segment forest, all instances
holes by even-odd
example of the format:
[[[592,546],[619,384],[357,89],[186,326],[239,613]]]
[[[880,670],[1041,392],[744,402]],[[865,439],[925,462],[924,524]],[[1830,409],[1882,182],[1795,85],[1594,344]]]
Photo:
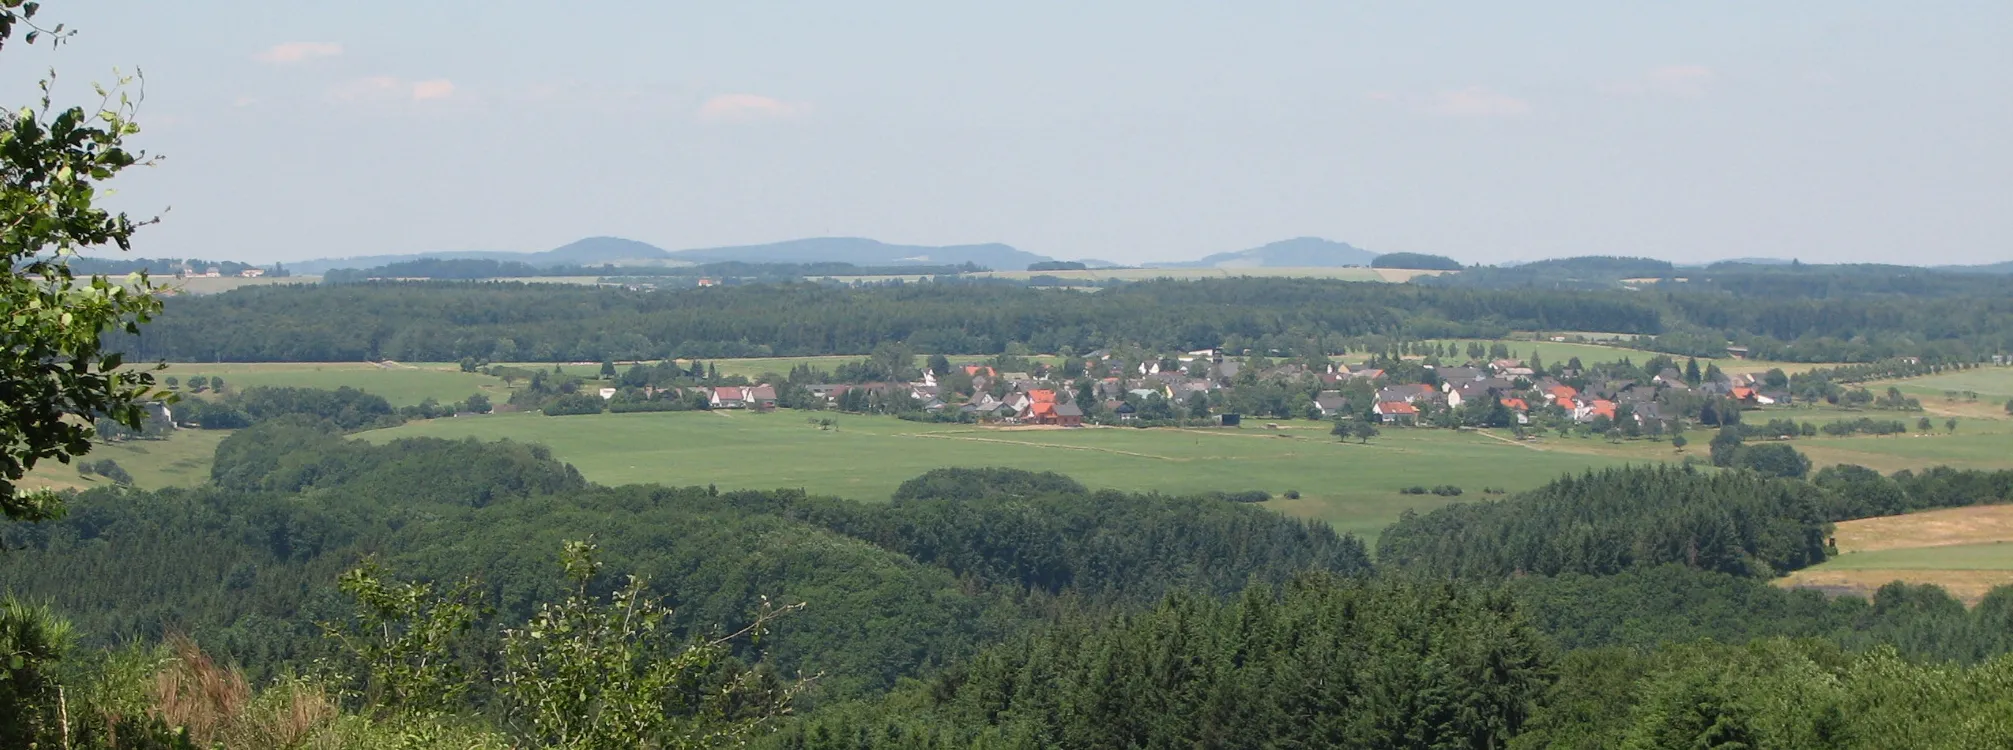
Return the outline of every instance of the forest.
[[[1989,288],[1958,287],[1934,296],[1868,292],[1806,295],[1800,285],[1741,287],[1739,293],[1711,288],[1589,291],[1366,283],[1283,277],[1132,282],[1093,293],[1033,288],[1005,282],[949,279],[859,286],[783,283],[653,291],[489,282],[393,282],[248,288],[217,295],[176,297],[139,335],[116,334],[107,341],[135,359],[181,361],[358,361],[362,360],[540,362],[865,354],[884,342],[945,354],[994,354],[1007,351],[1078,352],[1128,345],[1163,351],[1221,348],[1300,356],[1329,353],[1371,339],[1501,338],[1516,330],[1569,330],[1640,334],[1633,345],[1679,356],[1723,356],[1729,343],[1746,346],[1755,359],[1819,362],[1873,362],[1911,357],[1926,361],[1972,362],[2013,349],[2013,303]],[[1947,274],[1954,279],[1996,279],[1992,276]]]
[[[1831,520],[1980,498],[2004,501],[2012,472],[1829,470],[1805,482],[1733,470],[1640,467],[1567,477],[1529,493],[1407,517],[1384,534],[1375,563],[1361,540],[1213,493],[1187,497],[1092,490],[1065,476],[1005,469],[945,468],[908,480],[885,503],[860,503],[791,490],[724,492],[705,487],[595,486],[535,444],[417,439],[375,445],[347,438],[336,399],[293,394],[291,406],[225,438],[206,486],[152,491],[113,487],[71,495],[63,519],[4,528],[0,586],[72,627],[77,640],[39,685],[70,687],[74,707],[106,700],[115,668],[152,676],[202,663],[257,695],[189,741],[227,746],[258,701],[323,701],[356,747],[418,736],[468,737],[469,747],[549,744],[566,722],[538,708],[568,682],[560,655],[527,646],[525,628],[602,623],[577,651],[606,659],[598,674],[628,675],[625,665],[678,664],[680,680],[727,686],[731,709],[650,681],[647,669],[596,688],[658,701],[637,732],[585,748],[708,730],[774,748],[1225,746],[1450,747],[1686,747],[1702,738],[1748,737],[1771,747],[1825,737],[1826,746],[1875,747],[1912,731],[1952,746],[1989,746],[2013,736],[1987,718],[2007,705],[2013,646],[2013,587],[1968,610],[1937,588],[1894,584],[1867,599],[1774,588],[1767,577],[1825,559]],[[141,732],[163,713],[121,714],[107,705],[90,732]],[[1909,679],[1922,687],[1863,712],[1878,679]],[[608,619],[615,606],[656,614],[662,631],[630,631]],[[51,694],[27,689],[0,706],[33,714]],[[1783,704],[1797,674],[1826,687]],[[423,669],[411,657],[421,646],[453,657]],[[614,711],[614,692],[577,712]],[[1975,717],[1952,727],[1929,716]]]

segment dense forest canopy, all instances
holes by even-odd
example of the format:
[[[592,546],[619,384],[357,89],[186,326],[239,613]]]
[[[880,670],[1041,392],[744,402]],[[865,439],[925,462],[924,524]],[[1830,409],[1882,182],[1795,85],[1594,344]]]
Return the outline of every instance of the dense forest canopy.
[[[1987,715],[2006,695],[1991,688],[2013,649],[2013,587],[1996,591],[1971,610],[1936,588],[1890,584],[1869,600],[1774,588],[1765,575],[1824,559],[1828,520],[1858,513],[2007,497],[2013,472],[1922,471],[1883,476],[1856,468],[1826,470],[1811,483],[1738,471],[1634,468],[1570,477],[1530,493],[1408,517],[1385,533],[1376,565],[1358,539],[1217,495],[1178,497],[1090,489],[1063,475],[1006,469],[940,469],[904,482],[887,503],[861,503],[792,490],[723,492],[701,487],[597,487],[535,444],[418,439],[376,444],[348,438],[330,418],[376,397],[273,388],[251,400],[265,416],[219,445],[210,483],[194,489],[100,489],[72,496],[66,519],[1,529],[0,587],[62,611],[90,646],[156,642],[180,635],[267,685],[306,664],[345,664],[356,657],[320,625],[352,617],[358,570],[387,570],[446,600],[398,611],[414,617],[467,601],[467,627],[438,645],[462,673],[484,675],[513,647],[509,629],[568,599],[563,542],[591,539],[606,570],[636,575],[665,606],[666,636],[701,640],[755,626],[778,603],[791,609],[761,641],[723,641],[717,668],[787,697],[798,713],[755,741],[762,747],[1086,747],[1221,744],[1234,735],[1309,746],[1502,747],[1539,741],[1600,748],[1633,738],[1710,733],[1666,716],[1667,692],[1711,684],[1713,723],[1768,738],[1863,699],[1868,670],[1913,675],[1961,699],[1901,705],[1879,725],[1840,724],[1870,737],[1933,712]],[[476,680],[441,700],[479,725],[507,726],[522,698],[500,680]],[[1831,676],[1808,708],[1754,708],[1786,683],[1750,679],[1766,663]],[[622,597],[621,577],[604,576],[572,596]],[[1956,742],[1998,737],[1983,726],[1940,730]],[[1725,673],[1702,668],[1701,653],[1746,666]]]
[[[1370,264],[1372,268],[1406,269],[1413,270],[1437,270],[1458,271],[1464,267],[1458,261],[1444,256],[1421,253],[1397,252],[1377,256]]]
[[[998,354],[1013,344],[1044,352],[1136,345],[1162,351],[1218,347],[1292,352],[1347,337],[1498,338],[1518,330],[1585,330],[1643,334],[1637,345],[1693,356],[1721,356],[1729,343],[1747,345],[1755,358],[1814,361],[1871,361],[1906,356],[1967,361],[2013,349],[2013,299],[2002,290],[1921,298],[1878,295],[1828,297],[1677,290],[1587,292],[1359,283],[1311,279],[1236,279],[1137,282],[1090,293],[993,283],[948,281],[854,287],[797,283],[654,291],[498,283],[372,283],[336,286],[243,289],[215,296],[175,298],[142,335],[113,340],[135,358],[188,361],[349,361],[378,358],[413,361],[585,361],[704,357],[866,354],[882,343],[901,342],[923,352]]]

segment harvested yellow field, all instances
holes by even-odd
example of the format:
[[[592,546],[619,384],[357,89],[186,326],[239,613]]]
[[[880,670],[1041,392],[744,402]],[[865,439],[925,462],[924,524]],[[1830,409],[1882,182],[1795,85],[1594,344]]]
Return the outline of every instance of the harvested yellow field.
[[[1836,525],[1835,539],[1841,554],[1895,549],[1978,544],[2013,540],[2013,505],[1992,505],[1946,509],[1842,522]]]
[[[1837,523],[1834,537],[1840,554],[1823,564],[1797,572],[1778,580],[1777,585],[1867,596],[1891,581],[1937,585],[1968,605],[1975,605],[1994,587],[2013,584],[2013,504],[1947,509]]]

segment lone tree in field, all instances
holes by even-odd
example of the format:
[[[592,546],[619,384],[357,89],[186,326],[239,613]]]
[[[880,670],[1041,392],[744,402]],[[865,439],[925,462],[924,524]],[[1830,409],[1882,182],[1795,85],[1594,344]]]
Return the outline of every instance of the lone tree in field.
[[[101,275],[77,278],[67,262],[83,249],[110,247],[128,251],[135,229],[151,221],[135,221],[97,206],[102,184],[127,168],[148,163],[145,154],[127,149],[125,140],[140,130],[133,120],[137,103],[115,88],[93,109],[53,105],[54,80],[43,80],[39,103],[0,114],[0,299],[0,468],[0,513],[13,520],[38,521],[59,517],[61,498],[50,492],[21,491],[16,483],[42,459],[65,461],[90,450],[93,418],[100,415],[137,430],[143,425],[143,403],[159,396],[150,373],[124,369],[121,357],[104,351],[101,341],[109,330],[133,333],[161,307],[144,272],[117,281]],[[25,42],[59,43],[66,36],[60,25],[46,30],[35,22],[36,3],[0,0],[0,48],[19,30]]]

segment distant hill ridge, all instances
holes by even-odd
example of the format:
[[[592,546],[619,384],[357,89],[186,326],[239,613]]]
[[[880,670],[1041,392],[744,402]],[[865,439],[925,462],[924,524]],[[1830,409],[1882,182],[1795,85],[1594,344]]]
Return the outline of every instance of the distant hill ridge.
[[[998,243],[948,246],[897,245],[864,238],[835,237],[799,239],[766,244],[668,251],[645,242],[613,237],[590,237],[544,252],[452,251],[320,259],[293,264],[298,273],[319,274],[332,269],[364,269],[431,258],[445,260],[478,259],[519,262],[538,267],[640,263],[674,265],[730,261],[754,263],[807,263],[830,262],[867,266],[932,264],[955,265],[967,262],[998,270],[1018,270],[1032,263],[1054,260]]]
[[[844,263],[859,266],[955,265],[970,263],[995,270],[1010,271],[1057,259],[999,243],[936,246],[895,244],[859,237],[816,237],[761,244],[670,251],[647,243],[623,238],[602,236],[586,238],[543,252],[449,251],[315,259],[286,265],[295,274],[318,275],[332,269],[363,269],[427,259],[477,259],[524,263],[544,269],[556,266],[643,265],[675,266],[721,262],[770,263]],[[1139,263],[1147,268],[1267,268],[1371,266],[1381,254],[1345,243],[1317,237],[1297,237],[1243,250],[1213,254],[1196,260]],[[1675,270],[1735,264],[1763,266],[1788,265],[1791,261],[1772,258],[1746,258],[1708,263],[1679,264],[1647,258],[1580,257],[1494,264],[1499,269],[1525,268],[1527,273],[1561,265],[1590,275],[1663,275]],[[1960,273],[2013,274],[2013,261],[1990,264],[1932,266],[1933,270]],[[1088,257],[1080,261],[1093,268],[1127,265]]]
[[[1274,242],[1252,249],[1214,254],[1194,261],[1147,263],[1147,267],[1170,268],[1239,268],[1368,266],[1379,254],[1348,244],[1316,237],[1300,237]]]

